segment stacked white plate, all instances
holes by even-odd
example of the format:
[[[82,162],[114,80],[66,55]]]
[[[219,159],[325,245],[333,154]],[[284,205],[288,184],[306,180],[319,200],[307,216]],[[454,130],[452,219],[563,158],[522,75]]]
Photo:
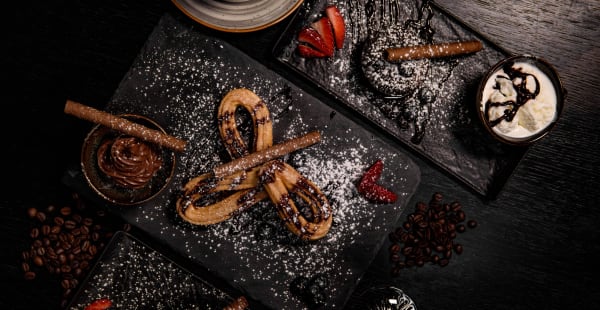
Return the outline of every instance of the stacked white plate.
[[[260,30],[273,25],[284,19],[297,9],[304,0],[172,0],[175,5],[185,14],[194,20],[201,24],[214,29],[227,32],[248,32]]]

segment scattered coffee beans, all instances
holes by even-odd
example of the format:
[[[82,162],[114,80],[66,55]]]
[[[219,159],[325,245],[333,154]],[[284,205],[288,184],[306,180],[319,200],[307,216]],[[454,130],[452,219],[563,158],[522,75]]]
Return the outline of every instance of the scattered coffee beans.
[[[45,270],[51,274],[58,276],[60,284],[62,288],[61,307],[64,308],[75,291],[79,283],[91,267],[96,256],[110,239],[117,228],[114,223],[106,221],[104,212],[93,213],[75,193],[73,197],[74,205],[57,208],[51,205],[43,209],[30,208],[26,211],[33,223],[29,234],[31,238],[31,244],[28,249],[23,250],[21,255],[24,278],[28,280],[34,280],[37,274]]]
[[[458,201],[450,203],[444,203],[442,193],[435,193],[428,204],[421,202],[416,203],[414,212],[410,213],[403,225],[389,235],[392,244],[390,248],[390,259],[393,264],[392,271],[392,276],[398,276],[403,268],[415,266],[421,267],[428,263],[435,264],[441,267],[448,265],[453,253],[460,255],[463,251],[463,246],[454,241],[458,233],[466,232],[466,228],[475,228],[478,223],[474,220],[468,220],[465,227],[466,215]]]

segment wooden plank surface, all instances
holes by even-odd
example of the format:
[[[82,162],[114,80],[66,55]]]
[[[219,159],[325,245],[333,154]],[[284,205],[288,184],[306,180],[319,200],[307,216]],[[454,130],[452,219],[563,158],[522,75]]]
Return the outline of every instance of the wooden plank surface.
[[[447,200],[459,200],[470,218],[476,219],[480,226],[458,237],[465,248],[463,254],[453,257],[449,265],[443,268],[431,265],[406,270],[397,277],[390,276],[389,241],[384,245],[348,305],[356,303],[364,290],[379,284],[398,286],[415,300],[419,309],[596,309],[600,304],[600,286],[592,271],[600,256],[600,208],[596,205],[599,199],[600,151],[600,88],[598,84],[600,65],[600,2],[596,0],[557,1],[547,0],[497,1],[437,0],[439,5],[510,51],[543,57],[556,67],[568,92],[565,111],[554,131],[530,149],[497,198],[492,201],[486,201],[449,176],[416,157],[422,173],[421,184],[409,205],[428,200],[434,192],[442,192]],[[106,104],[163,13],[182,14],[169,2],[126,1],[83,1],[65,3],[35,1],[17,4],[14,10],[5,13],[3,32],[6,42],[1,59],[7,80],[2,95],[5,119],[2,124],[5,135],[2,158],[5,167],[0,206],[1,225],[0,270],[4,275],[1,285],[7,290],[0,296],[0,309],[58,308],[61,297],[60,283],[53,276],[41,276],[33,282],[24,280],[19,258],[22,249],[28,246],[31,223],[25,214],[28,207],[44,207],[68,199],[69,191],[62,183],[62,175],[67,168],[78,165],[81,142],[92,125],[62,114],[65,99],[72,99],[100,109]],[[273,27],[250,34],[227,34],[205,29],[206,33],[223,38],[332,106],[343,108],[321,90],[288,71],[272,58],[271,49],[284,29],[287,19]],[[365,122],[365,127],[386,139],[385,135]]]

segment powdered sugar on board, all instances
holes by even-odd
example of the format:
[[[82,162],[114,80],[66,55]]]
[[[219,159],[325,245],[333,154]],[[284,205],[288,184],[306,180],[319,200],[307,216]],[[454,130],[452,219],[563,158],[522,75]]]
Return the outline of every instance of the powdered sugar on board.
[[[388,145],[350,120],[224,42],[208,37],[166,15],[147,41],[146,45],[115,93],[108,107],[113,112],[142,114],[154,119],[171,134],[188,141],[186,151],[178,155],[176,172],[170,188],[154,201],[139,207],[121,210],[123,217],[158,240],[219,276],[249,297],[272,309],[301,309],[308,306],[289,292],[289,285],[296,277],[326,274],[329,279],[327,307],[341,308],[394,225],[419,182],[420,174],[418,167],[400,150]],[[227,92],[238,87],[248,88],[264,100],[271,114],[275,144],[317,129],[321,134],[321,142],[281,158],[321,188],[333,207],[333,225],[325,238],[312,242],[303,242],[285,228],[272,203],[264,201],[255,205],[249,210],[221,223],[204,227],[184,223],[175,212],[175,201],[182,186],[192,178],[209,171],[214,167],[229,160],[218,134],[216,114],[220,101]],[[385,162],[384,172],[379,182],[394,190],[399,197],[397,204],[377,205],[369,203],[357,193],[356,184],[364,172],[377,158]],[[238,127],[247,140],[251,141],[251,128],[240,111]]]
[[[94,301],[103,298],[108,298],[112,304],[111,309],[196,309],[201,310],[216,309],[221,310],[232,301],[232,297],[189,272],[128,234],[123,232],[117,232],[104,254],[95,266],[70,305],[67,309],[84,309]]]
[[[522,153],[491,139],[479,124],[474,108],[475,91],[481,77],[491,66],[509,54],[440,9],[433,2],[424,0],[318,0],[302,6],[299,12],[280,39],[274,52],[277,59],[314,82],[337,98],[341,102],[364,116],[396,138],[403,145],[412,149],[482,194],[493,196],[502,185],[510,171],[515,167]],[[324,6],[330,4],[337,5],[346,21],[346,45],[331,58],[305,58],[295,52],[297,44],[296,36],[298,29],[308,21],[315,19]],[[384,59],[382,51],[388,47],[473,40],[481,40],[485,48],[476,53],[454,57],[405,61],[393,64]],[[373,58],[365,63],[361,55],[366,52]]]

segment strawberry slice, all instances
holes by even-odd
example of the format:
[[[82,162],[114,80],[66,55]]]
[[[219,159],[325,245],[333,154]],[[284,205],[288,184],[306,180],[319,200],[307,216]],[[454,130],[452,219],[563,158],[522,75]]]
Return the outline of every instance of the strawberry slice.
[[[301,29],[298,35],[298,42],[305,43],[324,54],[327,55],[328,51],[324,40],[319,33],[315,29],[311,27],[306,26]]]
[[[382,172],[383,168],[383,161],[379,158],[365,173],[362,177],[359,184],[359,188],[367,185],[370,184],[376,183],[376,182],[379,178]]]
[[[324,53],[315,49],[308,45],[304,44],[300,44],[296,47],[299,53],[302,57],[309,58],[320,58],[328,56]]]
[[[379,159],[369,168],[361,178],[359,184],[358,188],[358,192],[364,196],[368,200],[375,203],[394,203],[397,199],[397,195],[388,189],[376,183],[380,176],[382,172],[383,168],[383,161]]]
[[[112,303],[110,299],[106,298],[101,298],[96,300],[95,300],[87,306],[86,305],[85,310],[104,310],[109,309],[112,305]]]
[[[333,31],[335,41],[335,45],[338,49],[342,48],[344,44],[346,28],[345,26],[345,22],[339,8],[334,5],[328,5],[325,9],[325,14],[329,19],[331,23]]]
[[[397,199],[397,195],[391,191],[384,187],[375,183],[369,183],[359,188],[359,192],[367,199],[372,202],[377,203],[394,203]]]
[[[312,23],[311,26],[313,28],[318,32],[323,39],[326,49],[325,54],[328,56],[332,56],[334,52],[334,39],[331,22],[328,17],[324,16],[318,20]]]

